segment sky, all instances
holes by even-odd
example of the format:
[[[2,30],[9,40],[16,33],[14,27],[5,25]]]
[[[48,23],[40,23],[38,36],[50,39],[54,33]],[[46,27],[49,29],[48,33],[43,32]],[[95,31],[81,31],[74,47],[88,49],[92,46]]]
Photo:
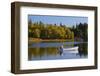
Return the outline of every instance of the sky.
[[[40,22],[40,21],[44,23],[45,24],[55,24],[59,25],[61,23],[64,25],[71,27],[74,25],[75,26],[77,25],[75,24],[84,23],[88,23],[88,17],[82,17],[78,16],[80,17],[76,16],[57,16],[43,15],[29,15],[28,18],[28,20],[32,20],[33,24],[35,22]]]

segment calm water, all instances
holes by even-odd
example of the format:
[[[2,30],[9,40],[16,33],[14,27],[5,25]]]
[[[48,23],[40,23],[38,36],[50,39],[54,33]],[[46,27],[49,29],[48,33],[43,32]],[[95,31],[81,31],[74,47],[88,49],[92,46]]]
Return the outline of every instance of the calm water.
[[[33,44],[29,45],[28,52],[28,60],[48,60],[63,59],[76,59],[83,58],[87,58],[88,53],[88,49],[87,51],[88,47],[86,42],[34,42]],[[65,49],[66,48],[77,46],[79,47],[78,52],[79,53],[69,53],[67,52],[66,54],[66,51],[62,53],[59,52],[59,47],[63,45]]]

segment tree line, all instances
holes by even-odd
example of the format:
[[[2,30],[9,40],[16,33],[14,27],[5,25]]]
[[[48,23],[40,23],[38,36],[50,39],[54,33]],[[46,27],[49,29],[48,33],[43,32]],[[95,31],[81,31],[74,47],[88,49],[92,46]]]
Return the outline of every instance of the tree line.
[[[79,37],[85,39],[83,40],[87,40],[87,25],[85,22],[84,24],[80,23],[81,24],[76,25],[76,28],[75,26],[71,27],[67,27],[65,24],[64,26],[61,22],[59,25],[55,24],[44,24],[44,23],[40,21],[41,22],[35,22],[33,23],[30,19],[28,22],[28,37],[31,38],[47,39],[74,39],[74,37]]]
[[[88,41],[88,24],[86,23],[81,24],[83,23],[78,23],[80,24],[76,24],[76,27],[72,26],[74,27],[70,28],[72,32],[73,30],[74,33],[74,37],[79,38],[83,41]]]

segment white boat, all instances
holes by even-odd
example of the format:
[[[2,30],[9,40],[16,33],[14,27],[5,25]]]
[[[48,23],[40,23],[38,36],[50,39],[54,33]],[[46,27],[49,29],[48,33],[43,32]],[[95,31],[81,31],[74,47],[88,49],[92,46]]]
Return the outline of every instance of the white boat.
[[[61,46],[62,50],[59,51],[62,51],[64,53],[78,53],[78,49],[79,47],[78,46],[67,48],[63,48],[63,46]]]

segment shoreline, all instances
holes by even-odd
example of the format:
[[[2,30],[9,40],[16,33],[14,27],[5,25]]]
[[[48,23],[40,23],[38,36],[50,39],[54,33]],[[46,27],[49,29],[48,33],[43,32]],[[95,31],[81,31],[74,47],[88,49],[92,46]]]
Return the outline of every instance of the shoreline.
[[[62,42],[68,41],[66,42],[73,41],[75,40],[73,39],[41,39],[29,38],[28,40],[28,44],[30,44],[34,42],[50,42],[48,41],[53,42],[57,42],[55,41],[59,42],[61,42],[64,41]]]

